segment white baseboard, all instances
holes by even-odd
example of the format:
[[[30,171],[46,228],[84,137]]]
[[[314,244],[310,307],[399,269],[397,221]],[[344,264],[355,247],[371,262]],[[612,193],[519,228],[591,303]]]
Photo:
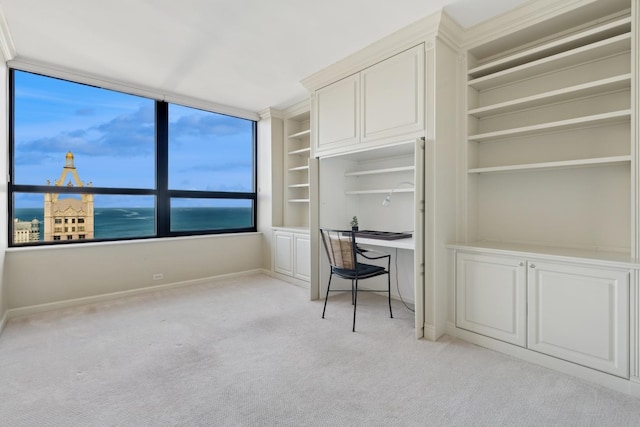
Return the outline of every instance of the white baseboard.
[[[633,396],[640,397],[640,384],[625,378],[619,377],[549,356],[521,347],[461,329],[457,328],[450,322],[447,323],[447,335],[496,351],[536,364],[555,371],[569,375]]]
[[[196,285],[214,283],[227,279],[264,273],[262,269],[256,269],[247,271],[208,277],[172,283],[153,286],[86,297],[60,301],[18,308],[8,310],[4,317],[8,319],[23,316],[49,311],[90,304],[102,302],[164,290]],[[3,322],[0,326],[4,326]]]
[[[263,273],[270,276],[284,281],[306,289],[310,288],[309,282],[290,276],[281,274],[273,271],[267,270],[263,270]]]
[[[7,323],[9,318],[9,313],[7,309],[0,320],[0,333],[1,335]]]

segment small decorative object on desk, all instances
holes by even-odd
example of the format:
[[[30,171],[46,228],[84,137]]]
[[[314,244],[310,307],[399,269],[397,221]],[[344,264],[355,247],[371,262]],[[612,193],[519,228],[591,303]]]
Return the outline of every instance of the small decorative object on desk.
[[[353,231],[358,231],[358,221],[357,216],[353,216],[351,221],[350,223]]]

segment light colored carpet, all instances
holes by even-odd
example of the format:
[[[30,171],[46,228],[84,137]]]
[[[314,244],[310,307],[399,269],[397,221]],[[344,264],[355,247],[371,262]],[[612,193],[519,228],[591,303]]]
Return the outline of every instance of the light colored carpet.
[[[335,294],[329,301],[326,320],[321,319],[322,301],[308,302],[308,291],[265,276],[256,275],[36,315],[11,320],[0,338],[0,426],[516,426],[637,426],[640,422],[640,400],[485,349],[446,337],[435,343],[414,339],[412,314],[400,304],[394,305],[396,319],[389,319],[384,297],[361,293],[356,334],[351,332],[351,307],[349,294]]]

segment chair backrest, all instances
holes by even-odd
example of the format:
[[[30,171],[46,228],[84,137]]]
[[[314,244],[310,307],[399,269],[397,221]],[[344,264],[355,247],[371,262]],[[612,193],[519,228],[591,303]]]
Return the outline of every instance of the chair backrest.
[[[322,240],[331,266],[342,269],[356,269],[355,233],[350,230],[336,230],[320,228]]]

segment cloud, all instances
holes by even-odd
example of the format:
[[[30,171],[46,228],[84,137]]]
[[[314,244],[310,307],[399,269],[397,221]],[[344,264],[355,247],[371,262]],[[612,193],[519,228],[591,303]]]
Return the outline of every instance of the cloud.
[[[71,151],[76,155],[101,156],[147,156],[154,153],[155,147],[155,141],[154,108],[153,103],[146,103],[132,114],[123,114],[105,123],[83,129],[78,129],[61,132],[54,136],[41,138],[18,144],[16,148],[16,164],[39,164],[53,156],[58,158],[60,153]]]
[[[197,110],[193,110],[193,113],[181,116],[175,121],[170,122],[169,129],[170,138],[172,142],[180,142],[183,138],[198,137],[215,138],[233,136],[240,134],[246,135],[251,132],[251,121],[223,115],[219,114],[204,112]]]
[[[81,108],[77,110],[76,110],[75,114],[79,116],[92,116],[95,114],[95,110],[92,108]]]

